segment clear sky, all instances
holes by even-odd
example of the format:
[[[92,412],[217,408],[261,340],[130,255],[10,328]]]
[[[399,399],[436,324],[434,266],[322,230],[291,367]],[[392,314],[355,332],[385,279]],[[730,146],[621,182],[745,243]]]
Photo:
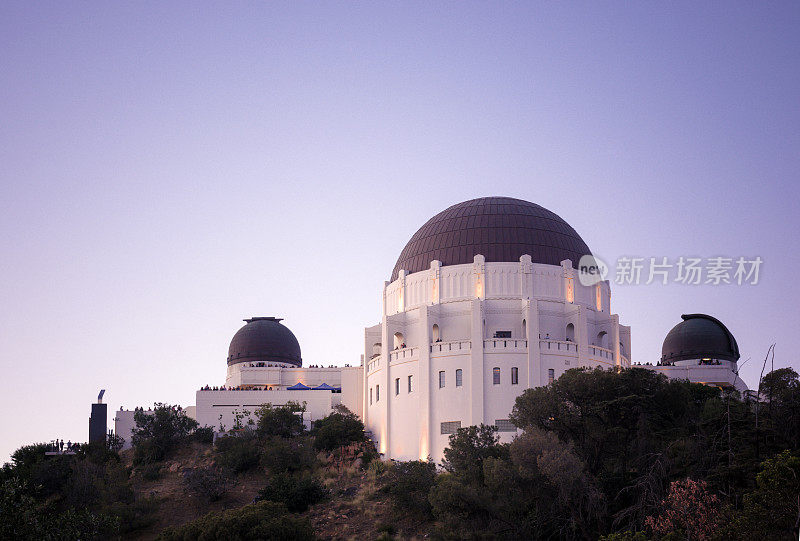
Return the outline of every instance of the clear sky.
[[[0,3],[0,412],[0,461],[21,444],[57,438],[85,441],[90,404],[103,387],[111,411],[160,401],[190,405],[199,386],[223,384],[228,342],[247,316],[280,316],[298,337],[306,364],[359,363],[364,327],[379,322],[381,289],[406,241],[429,217],[455,203],[479,196],[506,195],[537,202],[568,220],[598,256],[613,263],[618,257],[762,257],[759,285],[612,285],[612,309],[632,328],[634,361],[657,361],[663,338],[683,313],[707,312],[726,322],[741,346],[744,381],[755,386],[768,345],[777,342],[775,366],[800,368],[798,214],[800,153],[800,2],[352,3],[246,2],[4,2]]]

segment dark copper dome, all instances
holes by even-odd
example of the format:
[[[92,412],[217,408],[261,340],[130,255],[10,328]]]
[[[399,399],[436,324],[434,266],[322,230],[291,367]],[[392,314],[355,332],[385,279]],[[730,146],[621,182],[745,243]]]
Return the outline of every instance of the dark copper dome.
[[[534,263],[556,265],[568,258],[576,269],[580,257],[591,253],[587,245],[570,225],[554,213],[536,204],[522,200],[504,197],[490,197],[470,200],[452,206],[433,217],[414,234],[403,250],[392,272],[391,280],[395,281],[401,268],[411,273],[428,269],[432,260],[440,260],[444,266],[471,263],[477,254],[483,255],[487,262],[516,262],[524,254],[530,255]]]
[[[231,365],[244,362],[276,362],[292,364],[298,367],[302,366],[300,346],[294,334],[286,327],[280,323],[281,318],[269,317],[255,317],[244,320],[247,324],[237,331],[230,344],[227,364]]]
[[[740,356],[737,342],[733,336],[724,324],[711,316],[704,314],[685,314],[680,317],[684,320],[670,330],[663,343],[661,362],[670,364],[676,361],[700,359],[711,359],[737,361]]]

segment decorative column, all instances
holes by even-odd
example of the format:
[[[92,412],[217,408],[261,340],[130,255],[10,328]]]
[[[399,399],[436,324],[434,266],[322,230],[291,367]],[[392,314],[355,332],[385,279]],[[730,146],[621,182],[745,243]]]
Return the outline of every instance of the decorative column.
[[[431,277],[431,291],[430,302],[435,305],[440,303],[441,294],[440,290],[441,268],[441,262],[437,260],[433,260],[430,265]]]
[[[527,384],[528,388],[538,387],[542,385],[541,363],[541,358],[539,334],[539,320],[538,299],[530,299],[523,301],[525,304],[523,311],[526,323],[527,341],[528,347],[527,354],[528,376]]]
[[[533,296],[533,285],[532,262],[530,255],[522,255],[520,258],[520,290],[519,292],[522,299],[531,299]]]
[[[468,425],[477,425],[483,422],[484,414],[484,347],[482,301],[476,297],[471,300],[471,343],[469,381],[469,406]]]
[[[430,443],[432,439],[431,428],[431,411],[430,404],[432,399],[433,385],[430,366],[431,332],[431,327],[429,319],[429,308],[426,304],[420,307],[419,324],[421,328],[419,350],[419,398],[420,402],[418,422],[419,434],[419,460],[426,460],[430,453]]]

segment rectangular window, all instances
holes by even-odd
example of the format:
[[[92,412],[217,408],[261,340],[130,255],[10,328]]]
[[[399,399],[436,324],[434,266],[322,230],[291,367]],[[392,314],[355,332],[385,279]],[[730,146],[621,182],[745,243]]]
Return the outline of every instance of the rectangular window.
[[[506,419],[499,419],[494,423],[499,432],[516,432],[517,428],[512,422]]]
[[[380,395],[380,390],[379,385],[376,385],[375,389],[376,391],[375,396],[375,400],[376,402],[379,401]]]
[[[500,383],[500,369],[499,367],[495,367],[494,369],[493,367],[493,384],[495,385],[499,385]]]
[[[372,387],[370,387],[369,392],[369,400],[371,406],[373,402],[373,391]]]
[[[441,422],[440,431],[441,434],[453,434],[457,432],[457,430],[461,428],[461,421],[450,421],[448,422]]]
[[[396,378],[395,381],[395,395],[399,395],[400,389],[400,378]]]
[[[548,369],[548,383],[553,383],[554,381],[554,369]]]
[[[511,331],[496,331],[494,335],[494,338],[511,338]]]
[[[445,386],[445,371],[440,371],[439,374],[439,388],[444,388]]]
[[[456,387],[458,387],[462,386],[463,382],[462,369],[457,369],[456,372]]]
[[[518,384],[518,368],[516,367],[512,367],[511,370],[511,383],[514,385]]]
[[[410,375],[408,377],[408,391],[409,393],[413,392],[413,377],[414,376]]]

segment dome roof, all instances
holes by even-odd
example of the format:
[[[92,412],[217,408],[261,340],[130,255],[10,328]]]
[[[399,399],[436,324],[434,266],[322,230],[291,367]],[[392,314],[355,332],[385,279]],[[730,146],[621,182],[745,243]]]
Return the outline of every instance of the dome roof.
[[[676,361],[708,358],[732,361],[737,361],[740,356],[737,341],[723,323],[711,316],[704,314],[685,314],[680,317],[684,320],[671,329],[665,338],[662,348],[662,362],[671,363]]]
[[[452,206],[430,219],[414,234],[401,253],[393,270],[391,280],[395,280],[402,268],[411,273],[428,269],[432,260],[440,260],[443,266],[472,263],[475,255],[482,254],[488,262],[516,262],[524,254],[530,255],[534,263],[556,265],[568,258],[576,269],[580,257],[591,253],[587,245],[570,225],[554,213],[536,204],[522,200],[504,197],[491,197],[470,200]]]
[[[281,318],[269,317],[255,317],[244,320],[247,324],[238,330],[231,341],[227,360],[227,364],[231,365],[244,362],[276,362],[292,364],[298,367],[302,366],[300,346],[294,334],[286,327],[280,323]]]

